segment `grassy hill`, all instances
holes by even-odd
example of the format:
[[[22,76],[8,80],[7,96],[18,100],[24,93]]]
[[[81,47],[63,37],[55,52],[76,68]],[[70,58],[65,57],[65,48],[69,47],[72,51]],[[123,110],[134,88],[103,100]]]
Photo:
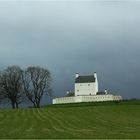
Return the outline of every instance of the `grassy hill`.
[[[128,138],[126,139],[133,138],[140,138],[140,100],[135,102],[110,103],[86,103],[80,104],[64,105],[60,105],[50,106],[39,109],[21,109],[17,110],[3,109],[0,110],[0,138],[29,138],[27,139],[34,138],[60,138],[58,139],[65,138],[63,139],[70,138],[101,138],[99,139],[105,138],[109,139],[116,138],[123,138],[121,139]]]

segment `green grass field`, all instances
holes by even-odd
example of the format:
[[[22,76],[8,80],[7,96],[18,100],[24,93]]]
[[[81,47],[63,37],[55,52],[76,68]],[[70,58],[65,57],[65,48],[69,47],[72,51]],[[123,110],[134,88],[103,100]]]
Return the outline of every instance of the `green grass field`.
[[[140,138],[140,102],[127,102],[125,103],[98,103],[94,104],[94,103],[66,105],[59,105],[44,107],[40,109],[20,109],[16,110],[4,109],[0,109],[0,138],[29,138],[27,139],[36,138],[55,138],[64,139],[77,138],[75,139],[82,138],[87,138],[85,139],[91,138],[102,139],[102,138],[106,139],[119,138],[123,139],[127,138],[128,139],[134,138],[136,139]]]

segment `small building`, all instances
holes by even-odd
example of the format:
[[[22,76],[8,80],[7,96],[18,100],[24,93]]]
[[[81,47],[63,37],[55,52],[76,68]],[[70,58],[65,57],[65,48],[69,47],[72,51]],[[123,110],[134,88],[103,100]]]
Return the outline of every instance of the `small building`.
[[[87,102],[94,102],[111,101],[118,101],[122,100],[122,97],[119,95],[113,95],[108,93],[106,89],[104,92],[99,92],[98,85],[97,73],[96,72],[92,75],[82,76],[77,73],[76,72],[75,79],[75,89],[74,91],[76,92],[68,92],[67,90],[67,97],[62,97],[53,99],[53,104],[61,104],[70,103]]]
[[[92,95],[96,95],[98,91],[98,83],[97,76],[96,72],[92,75],[84,76],[80,76],[77,72],[75,79],[75,96],[83,96]]]

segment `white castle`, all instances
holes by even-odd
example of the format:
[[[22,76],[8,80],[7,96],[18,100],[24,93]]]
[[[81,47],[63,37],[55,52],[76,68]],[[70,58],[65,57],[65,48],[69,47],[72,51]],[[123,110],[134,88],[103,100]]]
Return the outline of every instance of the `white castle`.
[[[103,92],[99,92],[98,89],[98,83],[97,74],[96,71],[93,75],[83,76],[81,76],[77,73],[76,72],[75,79],[75,92],[73,94],[69,92],[67,92],[67,95],[69,96],[65,97],[57,98],[53,99],[53,104],[61,104],[70,103],[87,102],[94,102],[111,101],[118,101],[122,100],[122,98],[119,94],[118,96],[107,93],[107,90],[106,90]]]

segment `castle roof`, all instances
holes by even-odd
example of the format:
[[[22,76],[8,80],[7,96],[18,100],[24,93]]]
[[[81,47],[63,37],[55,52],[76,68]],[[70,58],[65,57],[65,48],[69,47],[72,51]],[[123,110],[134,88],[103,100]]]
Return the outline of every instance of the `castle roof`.
[[[91,75],[87,76],[79,76],[75,79],[75,83],[88,83],[95,82],[95,78],[94,75]]]

